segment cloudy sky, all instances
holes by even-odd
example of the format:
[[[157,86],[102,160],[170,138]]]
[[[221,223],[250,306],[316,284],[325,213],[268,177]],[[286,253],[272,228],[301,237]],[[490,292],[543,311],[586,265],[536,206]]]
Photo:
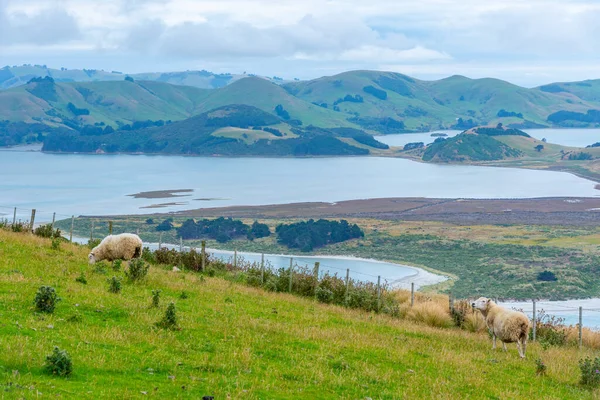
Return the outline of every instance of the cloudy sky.
[[[273,76],[307,79],[354,69],[392,70],[424,79],[436,79],[455,74],[473,77],[496,77],[526,86],[533,86],[550,82],[600,78],[600,1],[592,0],[225,0],[0,0],[0,65],[45,64],[51,67],[90,68],[136,72],[206,69],[217,72],[250,73]]]

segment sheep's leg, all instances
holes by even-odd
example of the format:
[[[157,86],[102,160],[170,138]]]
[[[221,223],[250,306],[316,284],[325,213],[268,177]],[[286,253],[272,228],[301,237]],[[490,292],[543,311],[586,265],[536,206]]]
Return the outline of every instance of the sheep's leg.
[[[504,342],[502,342],[504,352],[505,351],[506,353],[507,350],[506,343]]]
[[[516,342],[518,351],[521,358],[524,358],[523,350],[522,349],[521,341],[520,339]]]
[[[526,339],[524,340],[522,340],[520,348],[520,354],[521,358],[525,358],[526,352],[526,347],[527,343]],[[517,343],[519,343],[518,341]]]
[[[496,348],[496,335],[494,334],[492,334],[493,342],[493,348],[491,349],[495,350]]]

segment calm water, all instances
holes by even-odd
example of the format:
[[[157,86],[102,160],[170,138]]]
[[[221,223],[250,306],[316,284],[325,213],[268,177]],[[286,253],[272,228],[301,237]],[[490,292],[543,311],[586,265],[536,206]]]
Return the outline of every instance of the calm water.
[[[563,319],[565,325],[574,325],[578,323],[579,314],[578,307],[582,306],[582,326],[600,330],[600,298],[593,298],[591,299],[586,299],[562,301],[552,301],[538,302],[535,307],[539,315],[539,310],[544,310],[547,314],[556,316]],[[499,303],[505,307],[523,310],[531,319],[532,316],[532,309],[533,307],[531,302],[505,302],[507,303]]]
[[[546,138],[548,142],[567,146],[578,147],[584,147],[600,141],[600,129],[529,129],[524,131],[533,137],[539,139]],[[403,146],[408,143],[415,142],[422,142],[426,145],[433,142],[437,137],[431,137],[431,132],[426,133],[406,134],[395,134],[391,135],[377,136],[376,139],[391,146]],[[450,130],[448,131],[435,131],[439,133],[444,133],[451,137],[455,136],[462,131]]]
[[[102,215],[182,210],[192,208],[318,201],[332,202],[344,200],[384,197],[493,198],[521,198],[563,196],[577,196],[588,197],[600,195],[593,182],[565,173],[560,172],[469,166],[424,164],[403,159],[363,157],[293,159],[289,158],[212,158],[168,156],[98,155],[59,155],[30,152],[2,151],[0,155],[0,206],[39,209],[38,218],[51,219],[51,212],[68,215]],[[194,189],[192,196],[167,199],[136,199],[126,196],[137,192],[164,189]],[[140,208],[166,202],[178,202],[182,204],[158,209]],[[10,215],[10,208],[0,208]]]

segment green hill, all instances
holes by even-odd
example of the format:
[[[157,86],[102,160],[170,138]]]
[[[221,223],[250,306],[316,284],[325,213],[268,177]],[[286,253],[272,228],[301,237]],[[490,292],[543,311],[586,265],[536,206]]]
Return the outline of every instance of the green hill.
[[[121,81],[126,76],[130,76],[136,80],[154,81],[179,85],[183,85],[206,89],[212,89],[222,87],[250,75],[243,74],[218,74],[203,70],[199,71],[164,72],[127,74],[117,71],[107,71],[92,69],[59,69],[49,68],[44,65],[22,65],[20,66],[6,66],[0,69],[0,89],[6,89],[23,85],[33,78],[50,76],[57,82],[85,82],[108,81]],[[265,79],[280,82],[278,78],[262,77]]]
[[[122,270],[113,270],[110,265],[88,266],[87,259],[88,248],[64,243],[54,250],[50,240],[0,230],[0,302],[4,304],[0,334],[4,344],[0,362],[3,396],[7,398],[58,397],[69,399],[90,398],[100,399],[149,397],[198,399],[210,394],[216,398],[317,398],[321,399],[410,398],[528,399],[532,398],[593,399],[595,392],[579,385],[578,359],[595,354],[592,350],[573,347],[551,347],[546,350],[536,343],[529,343],[527,359],[519,359],[514,345],[509,345],[509,352],[493,350],[487,333],[472,333],[456,328],[434,328],[419,324],[406,317],[406,307],[396,317],[317,303],[314,299],[264,291],[245,284],[246,273],[228,274],[216,269],[213,273],[173,272],[170,265],[152,265],[145,280],[134,284],[123,279],[121,293],[109,293],[107,280],[113,276],[125,278]],[[54,345],[66,351],[72,360],[72,372],[69,378],[52,375],[44,370],[45,357],[53,352]],[[51,285],[61,298],[52,314],[36,312],[32,304],[38,287]],[[170,301],[174,302],[179,330],[167,330],[156,327]],[[539,357],[548,366],[544,376],[536,376],[536,361]],[[160,290],[158,307],[151,307],[153,290]],[[432,296],[417,296],[416,303],[431,301]]]
[[[157,127],[150,127],[137,130],[120,130],[109,133],[100,132],[100,134],[64,130],[50,134],[45,141],[42,151],[60,152],[115,153],[119,152],[134,153],[151,153],[230,156],[235,155],[288,156],[343,155],[368,155],[371,150],[379,152],[389,147],[377,141],[371,136],[361,131],[349,128],[324,129],[311,126],[305,127],[289,123],[272,114],[249,105],[226,105],[184,120]]]

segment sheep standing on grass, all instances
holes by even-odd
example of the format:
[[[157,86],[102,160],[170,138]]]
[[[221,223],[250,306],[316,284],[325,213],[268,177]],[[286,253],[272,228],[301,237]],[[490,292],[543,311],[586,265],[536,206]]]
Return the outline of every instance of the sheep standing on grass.
[[[481,297],[473,302],[472,306],[480,311],[493,338],[493,349],[496,349],[496,338],[501,339],[503,348],[506,352],[506,343],[516,343],[521,358],[525,358],[526,347],[530,326],[529,318],[521,312],[508,310],[498,305],[489,298]]]
[[[90,264],[104,260],[113,261],[118,259],[125,260],[140,257],[142,253],[143,243],[139,236],[135,234],[124,233],[117,235],[110,235],[104,238],[98,246],[94,247],[88,255],[88,259]]]

